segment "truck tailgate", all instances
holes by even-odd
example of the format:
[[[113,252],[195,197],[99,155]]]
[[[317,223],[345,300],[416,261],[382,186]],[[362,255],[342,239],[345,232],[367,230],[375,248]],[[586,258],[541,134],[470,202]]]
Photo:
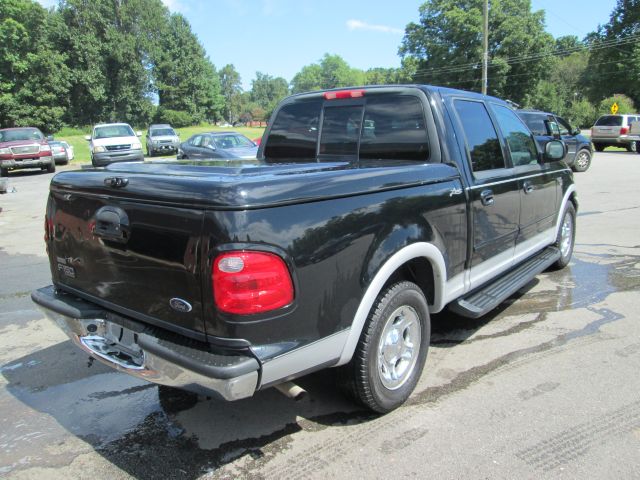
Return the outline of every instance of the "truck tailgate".
[[[113,310],[147,322],[198,336],[204,332],[199,261],[203,211],[195,207],[154,203],[151,195],[149,202],[135,199],[135,190],[149,188],[149,179],[142,177],[132,178],[127,188],[105,189],[105,182],[110,182],[110,175],[106,172],[92,174],[92,181],[74,185],[72,176],[66,176],[64,182],[52,182],[47,212],[48,244],[53,281],[58,286]],[[161,179],[153,178],[155,188],[161,188]]]

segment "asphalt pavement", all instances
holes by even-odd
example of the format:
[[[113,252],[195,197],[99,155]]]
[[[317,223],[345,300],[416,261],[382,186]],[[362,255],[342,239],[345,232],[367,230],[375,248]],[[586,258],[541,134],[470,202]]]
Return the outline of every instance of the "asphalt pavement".
[[[430,354],[416,392],[405,406],[383,417],[368,413],[346,401],[334,387],[333,371],[325,371],[299,380],[309,393],[306,400],[296,403],[271,389],[239,402],[226,403],[156,386],[114,371],[90,360],[35,308],[29,297],[31,290],[51,283],[43,238],[44,211],[50,174],[18,172],[9,175],[9,193],[0,196],[0,476],[19,479],[222,478],[403,478],[474,479],[553,478],[563,479],[640,478],[640,166],[640,155],[624,152],[596,152],[589,172],[575,175],[579,202],[576,245],[572,263],[560,272],[544,272],[492,314],[475,321],[448,314],[434,316]]]

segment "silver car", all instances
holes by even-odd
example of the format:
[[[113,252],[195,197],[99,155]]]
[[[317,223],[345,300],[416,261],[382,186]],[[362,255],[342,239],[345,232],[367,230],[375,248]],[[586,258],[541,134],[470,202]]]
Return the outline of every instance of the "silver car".
[[[591,129],[591,140],[596,151],[600,152],[609,146],[625,147],[629,152],[634,152],[638,151],[638,142],[631,136],[629,136],[629,131],[632,123],[640,122],[640,114],[618,114],[616,115],[604,115],[598,118],[595,124]]]
[[[147,156],[153,156],[158,153],[164,155],[177,153],[180,143],[179,136],[169,124],[155,124],[149,126],[146,136],[146,146]]]

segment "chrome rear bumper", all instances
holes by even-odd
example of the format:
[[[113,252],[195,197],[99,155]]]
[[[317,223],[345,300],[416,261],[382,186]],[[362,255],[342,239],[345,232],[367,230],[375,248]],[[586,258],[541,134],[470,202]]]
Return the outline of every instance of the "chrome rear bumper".
[[[57,292],[51,286],[32,292],[32,299],[44,313],[66,333],[72,342],[92,357],[117,370],[148,381],[228,400],[236,400],[252,396],[257,389],[259,364],[256,359],[248,355],[212,353],[201,343],[147,326],[133,320],[120,318],[112,313],[65,293]]]

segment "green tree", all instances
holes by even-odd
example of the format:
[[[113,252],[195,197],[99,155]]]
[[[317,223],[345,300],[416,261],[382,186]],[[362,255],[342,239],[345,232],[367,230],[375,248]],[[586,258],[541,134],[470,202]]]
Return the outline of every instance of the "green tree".
[[[338,55],[331,55],[327,53],[324,55],[319,64],[313,64],[303,67],[302,70],[295,75],[291,83],[293,93],[298,93],[306,91],[321,90],[341,87],[363,85],[366,81],[366,74],[361,70],[350,67],[346,61]]]
[[[216,120],[219,116],[224,102],[221,92],[220,81],[214,66],[207,57],[204,49],[193,32],[187,20],[181,14],[174,14],[169,17],[167,31],[160,41],[161,47],[158,52],[153,75],[155,84],[158,94],[159,104],[162,109],[184,112],[189,115],[192,124],[201,122],[208,119]]]
[[[565,118],[569,121],[571,125],[580,127],[581,128],[588,128],[592,126],[597,118],[597,114],[596,109],[592,103],[585,98],[581,98],[571,103]]]
[[[365,71],[365,85],[378,85],[401,84],[410,82],[410,76],[407,75],[405,70],[393,68],[373,68]]]
[[[221,93],[224,98],[223,117],[229,122],[233,124],[239,120],[241,109],[243,103],[241,81],[240,75],[232,64],[228,64],[223,67],[219,73],[221,88]]]
[[[65,64],[66,54],[53,50],[48,34],[55,26],[56,18],[33,0],[0,0],[0,126],[36,126],[48,132],[52,132],[60,128],[67,105],[66,99],[69,91],[71,73]]]
[[[291,89],[292,93],[297,93],[309,91],[322,90],[322,69],[319,64],[312,64],[303,67],[293,78],[291,82]]]
[[[71,91],[71,105],[68,118],[69,122],[82,125],[105,121],[125,121],[139,124],[146,123],[152,115],[152,63],[158,49],[157,42],[164,33],[169,11],[157,0],[130,0],[126,1],[96,0],[89,2],[82,0],[67,0],[59,4],[58,13],[63,20],[64,30],[57,32],[57,48],[68,53],[68,65],[73,72]]]
[[[269,75],[260,72],[256,72],[256,77],[252,82],[252,88],[250,94],[250,99],[255,105],[250,109],[252,113],[251,115],[253,120],[263,120],[271,115],[271,113],[278,103],[289,94],[289,89],[287,81],[281,77],[275,78]],[[260,112],[256,107],[262,110],[260,119]]]
[[[599,103],[597,111],[598,115],[610,114],[612,105],[615,103],[618,105],[618,114],[625,114],[636,113],[634,101],[626,95],[622,94],[615,94],[606,98],[605,98]]]
[[[602,98],[618,93],[623,93],[629,96],[636,104],[640,104],[640,0],[618,0],[607,24],[599,28],[597,32],[589,36],[591,52],[588,75],[589,93],[592,100],[598,103]]]
[[[418,66],[414,76],[415,81],[479,91],[481,87],[482,35],[482,12],[483,0],[433,0],[422,5],[419,10],[420,22],[407,25],[399,53],[404,59],[413,58]],[[553,39],[544,29],[544,11],[532,12],[530,0],[492,0],[489,16],[489,50],[490,66],[488,74],[489,93],[521,103],[525,98],[525,94],[533,89],[548,68],[554,46]]]
[[[576,52],[578,52],[586,50],[586,45],[578,39],[578,37],[574,35],[569,35],[565,36],[559,37],[555,39],[555,49],[554,53],[558,56],[566,56]]]

